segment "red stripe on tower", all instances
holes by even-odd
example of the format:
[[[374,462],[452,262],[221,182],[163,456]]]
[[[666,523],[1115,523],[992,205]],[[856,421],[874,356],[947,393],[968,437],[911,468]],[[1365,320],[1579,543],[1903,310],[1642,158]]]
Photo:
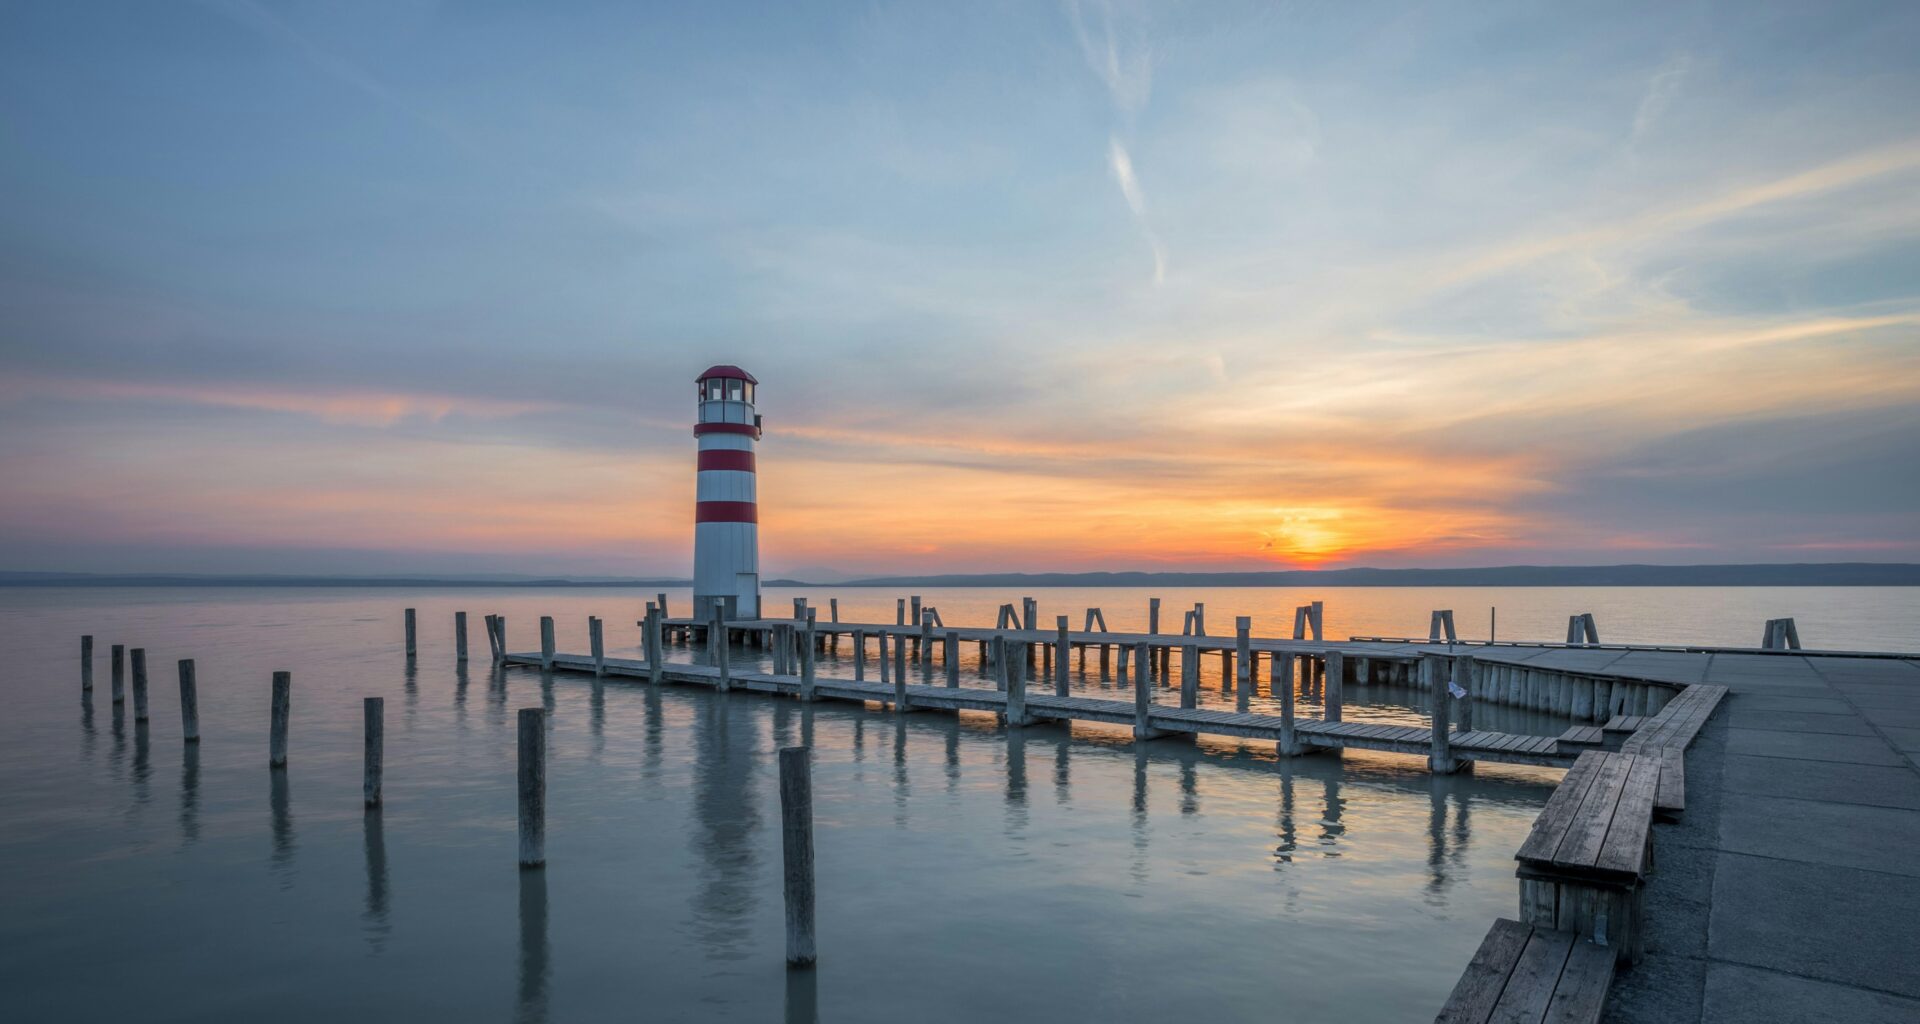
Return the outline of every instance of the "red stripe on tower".
[[[755,472],[755,455],[752,451],[730,450],[705,450],[698,453],[698,470],[734,471]]]
[[[750,424],[719,422],[703,422],[695,425],[694,432],[695,437],[716,433],[744,435],[758,439],[762,433],[757,426]]]
[[[698,501],[696,509],[696,523],[757,523],[757,505],[753,502],[729,501]]]

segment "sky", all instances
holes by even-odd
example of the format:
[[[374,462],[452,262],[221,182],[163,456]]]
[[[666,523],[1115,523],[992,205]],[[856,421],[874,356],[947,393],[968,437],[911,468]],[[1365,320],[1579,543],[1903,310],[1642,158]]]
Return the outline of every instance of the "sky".
[[[762,575],[1533,564],[1920,561],[1920,4],[1058,3],[660,4],[80,0],[0,4],[0,569],[168,572],[669,574],[691,570],[694,375],[715,362],[743,365],[759,378]]]

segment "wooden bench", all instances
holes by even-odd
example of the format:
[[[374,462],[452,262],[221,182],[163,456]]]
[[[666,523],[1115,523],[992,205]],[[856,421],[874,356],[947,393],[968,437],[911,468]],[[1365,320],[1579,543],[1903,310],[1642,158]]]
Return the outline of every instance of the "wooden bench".
[[[1621,752],[1657,758],[1662,766],[1655,801],[1655,812],[1664,820],[1676,820],[1685,809],[1685,750],[1728,691],[1726,686],[1700,684],[1688,686],[1622,744]]]
[[[1647,719],[1643,716],[1615,715],[1604,724],[1603,728],[1605,733],[1633,733],[1642,727]]]
[[[1614,967],[1613,951],[1581,940],[1571,932],[1548,929],[1504,918],[1496,920],[1435,1020],[1437,1024],[1488,1024],[1492,1021],[1567,1024],[1596,1022],[1601,1015]]]
[[[1582,753],[1533,825],[1516,858],[1519,864],[1521,920],[1528,925],[1573,932],[1583,939],[1611,948],[1622,963],[1637,962],[1641,954],[1640,913],[1643,883],[1652,866],[1651,827],[1662,758],[1600,751]]]

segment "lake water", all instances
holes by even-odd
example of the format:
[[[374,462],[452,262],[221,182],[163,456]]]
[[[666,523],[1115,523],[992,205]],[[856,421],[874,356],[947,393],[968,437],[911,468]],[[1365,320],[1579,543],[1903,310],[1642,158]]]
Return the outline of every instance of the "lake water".
[[[645,594],[609,590],[75,589],[0,590],[0,618],[12,646],[0,674],[0,982],[13,1020],[463,1020],[921,1020],[1420,1019],[1438,1008],[1493,917],[1515,912],[1514,854],[1559,772],[1495,765],[1436,780],[1417,759],[1360,753],[1279,762],[1269,744],[1165,740],[1136,747],[1121,729],[999,729],[988,716],[892,715],[852,707],[538,673],[488,671],[480,616],[505,612],[516,649],[532,648],[539,615],[556,616],[561,649],[585,651],[587,614],[608,619],[610,654],[632,653]],[[1259,632],[1284,633],[1296,603],[1325,599],[1328,634],[1422,634],[1431,607],[1454,607],[1464,636],[1485,635],[1473,610],[1498,603],[1502,639],[1563,637],[1567,613],[1594,611],[1605,641],[1754,643],[1764,618],[1794,614],[1809,646],[1915,650],[1920,592],[1901,590],[1354,590],[1159,591],[1176,630],[1182,605],[1205,599],[1213,633],[1250,613]],[[812,975],[784,970],[775,750],[802,741],[814,746],[821,966]],[[550,709],[548,868],[524,873],[515,866],[514,709]],[[154,720],[139,728],[110,704],[106,651],[114,642],[148,649]],[[361,697],[386,697],[386,808],[369,814],[360,807]],[[1042,619],[1100,604],[1114,629],[1144,627],[1147,591],[1038,590]],[[269,674],[294,673],[289,770],[266,770]],[[1016,593],[924,590],[950,624],[980,624]],[[197,659],[203,739],[196,750],[180,742],[175,659]],[[1353,687],[1348,717],[1419,720],[1419,695]],[[843,619],[893,620],[892,592],[811,590],[816,605],[838,595]],[[468,610],[477,659],[462,673],[452,658],[452,612]],[[81,633],[97,637],[96,690],[83,704],[76,656]],[[411,668],[401,653],[401,612],[420,609],[421,651]],[[1551,732],[1558,723],[1541,716],[1505,726]],[[794,592],[769,591],[769,609],[789,607]]]

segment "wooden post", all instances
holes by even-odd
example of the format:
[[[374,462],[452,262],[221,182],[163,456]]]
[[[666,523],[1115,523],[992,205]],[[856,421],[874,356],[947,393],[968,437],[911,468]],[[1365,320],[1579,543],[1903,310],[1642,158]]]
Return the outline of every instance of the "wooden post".
[[[1453,663],[1453,673],[1455,681],[1465,693],[1464,697],[1454,698],[1460,732],[1473,732],[1474,706],[1478,699],[1480,668],[1471,655],[1455,659]],[[1587,689],[1589,704],[1591,697],[1591,688]]]
[[[1277,752],[1282,757],[1300,756],[1307,751],[1298,739],[1295,722],[1295,697],[1293,677],[1296,655],[1287,653],[1276,656],[1274,677],[1272,683],[1273,696],[1277,697],[1281,704],[1281,724]]]
[[[1319,642],[1324,640],[1323,632],[1324,618],[1324,606],[1322,601],[1313,601],[1310,606],[1309,620],[1312,628],[1312,639]]]
[[[838,605],[837,598],[830,598],[830,622],[839,623]]]
[[[1024,614],[1019,626],[1021,630],[1032,631],[1037,629],[1037,600],[1031,597],[1022,597],[1022,606]],[[1027,646],[1023,642],[1022,647]]]
[[[546,775],[544,759],[546,746],[545,713],[542,707],[529,707],[518,710],[518,790],[519,866],[524,869],[543,867],[545,861],[545,817]]]
[[[880,667],[879,680],[882,684],[889,684],[892,680],[890,657],[890,634],[883,628],[878,631],[877,642],[877,659]]]
[[[1007,694],[1005,706],[1006,723],[1010,727],[1024,727],[1032,723],[1026,711],[1026,697],[1027,677],[1025,649],[1028,645],[1023,642],[1007,641]]]
[[[991,641],[989,658],[996,689],[1001,692],[1007,692],[1009,684],[1006,663],[1006,638],[1002,635],[996,634]]]
[[[864,681],[866,656],[864,631],[860,629],[853,629],[852,634],[852,642],[854,657],[854,678],[855,682]]]
[[[467,611],[456,611],[455,619],[456,661],[463,664],[469,660],[468,653]]]
[[[919,613],[918,621],[920,632],[915,642],[914,654],[916,659],[922,664],[927,664],[931,659],[931,641],[933,622],[937,615],[932,608],[923,608]]]
[[[1159,623],[1162,598],[1152,597],[1149,603],[1149,634],[1156,634],[1160,633]]]
[[[124,703],[125,676],[124,645],[115,644],[110,647],[110,682],[112,703],[119,704]]]
[[[1580,645],[1584,638],[1584,625],[1579,614],[1569,616],[1566,641],[1566,645]]]
[[[924,622],[921,599],[920,595],[911,595],[910,600],[910,622],[916,626],[924,627]],[[914,654],[917,660],[921,655],[922,650],[916,643]],[[923,630],[922,636],[926,635]]]
[[[730,640],[724,616],[724,608],[718,603],[714,603],[709,630],[710,647],[714,663],[717,670],[716,691],[724,694],[730,690]]]
[[[490,661],[496,666],[500,660],[499,644],[496,629],[496,615],[489,614],[483,617],[484,629],[489,647]]]
[[[1442,629],[1442,611],[1433,609],[1430,616],[1429,634],[1427,638],[1429,642],[1436,642],[1441,639]]]
[[[363,798],[365,807],[379,807],[382,803],[383,739],[384,730],[383,697],[368,697],[363,699]]]
[[[554,664],[555,642],[554,622],[552,616],[541,616],[540,621],[541,664],[543,671],[551,671]]]
[[[1204,613],[1204,602],[1196,602],[1193,611],[1194,634],[1200,636],[1206,636]]]
[[[814,610],[809,607],[804,624],[805,635],[800,654],[800,679],[799,696],[802,701],[809,702],[815,700],[816,678],[816,639]]]
[[[405,654],[410,659],[416,656],[416,609],[408,607],[405,611]]]
[[[1180,707],[1184,709],[1192,709],[1197,707],[1199,679],[1199,663],[1198,648],[1194,643],[1182,644],[1182,655],[1180,697]]]
[[[670,617],[668,609],[667,597],[664,591],[656,594],[656,607],[662,619]]]
[[[944,654],[946,686],[950,688],[957,688],[959,684],[959,635],[957,631],[947,630],[944,637]]]
[[[503,614],[497,614],[493,617],[497,643],[497,663],[504,665],[506,657],[509,652],[506,630],[507,617]]]
[[[1137,645],[1134,681],[1134,713],[1133,735],[1138,742],[1164,736],[1166,732],[1151,726],[1152,702],[1151,655],[1150,642],[1140,641]]]
[[[290,671],[277,671],[272,674],[272,691],[270,729],[270,768],[285,768],[287,761],[288,731],[290,712]]]
[[[1055,694],[1059,697],[1067,697],[1070,693],[1069,664],[1070,651],[1069,628],[1069,617],[1060,614],[1057,618],[1057,638],[1055,643],[1054,674]]]
[[[93,635],[83,635],[81,639],[81,680],[83,692],[91,692],[93,688],[93,655],[94,639]]]
[[[901,626],[906,624],[906,598],[896,598],[896,625]]]
[[[134,706],[134,718],[136,722],[144,722],[149,720],[148,696],[148,680],[144,648],[135,648],[131,650],[132,673],[132,686]]]
[[[789,968],[808,968],[816,963],[814,857],[812,830],[812,798],[808,747],[786,747],[779,751],[779,779],[782,819],[783,873],[786,931],[786,957]]]
[[[1596,645],[1600,642],[1593,613],[1582,613],[1582,622],[1586,643]],[[1792,620],[1782,620],[1789,623]]]
[[[1251,617],[1243,616],[1236,618],[1236,695],[1243,701],[1250,697],[1253,691],[1252,672],[1252,653],[1250,645]]]
[[[1446,642],[1453,643],[1457,641],[1457,633],[1455,625],[1453,609],[1443,610],[1443,622]]]
[[[1323,685],[1325,710],[1324,720],[1328,722],[1342,722],[1343,696],[1344,656],[1339,650],[1330,650],[1325,653],[1324,681]]]
[[[197,690],[195,672],[195,664],[193,659],[181,659],[177,663],[182,720],[183,740],[187,743],[196,743],[200,740],[197,704]]]
[[[907,644],[904,637],[895,638],[895,664],[893,676],[894,709],[898,714],[911,709],[906,690],[908,674],[904,664],[904,651]]]
[[[1422,673],[1430,685],[1433,701],[1431,750],[1429,760],[1430,770],[1436,774],[1452,774],[1459,768],[1451,753],[1450,723],[1452,698],[1445,682],[1442,661],[1439,655],[1427,655],[1422,657]]]
[[[605,657],[603,620],[596,616],[589,616],[590,650],[594,665],[595,677],[605,677]]]

